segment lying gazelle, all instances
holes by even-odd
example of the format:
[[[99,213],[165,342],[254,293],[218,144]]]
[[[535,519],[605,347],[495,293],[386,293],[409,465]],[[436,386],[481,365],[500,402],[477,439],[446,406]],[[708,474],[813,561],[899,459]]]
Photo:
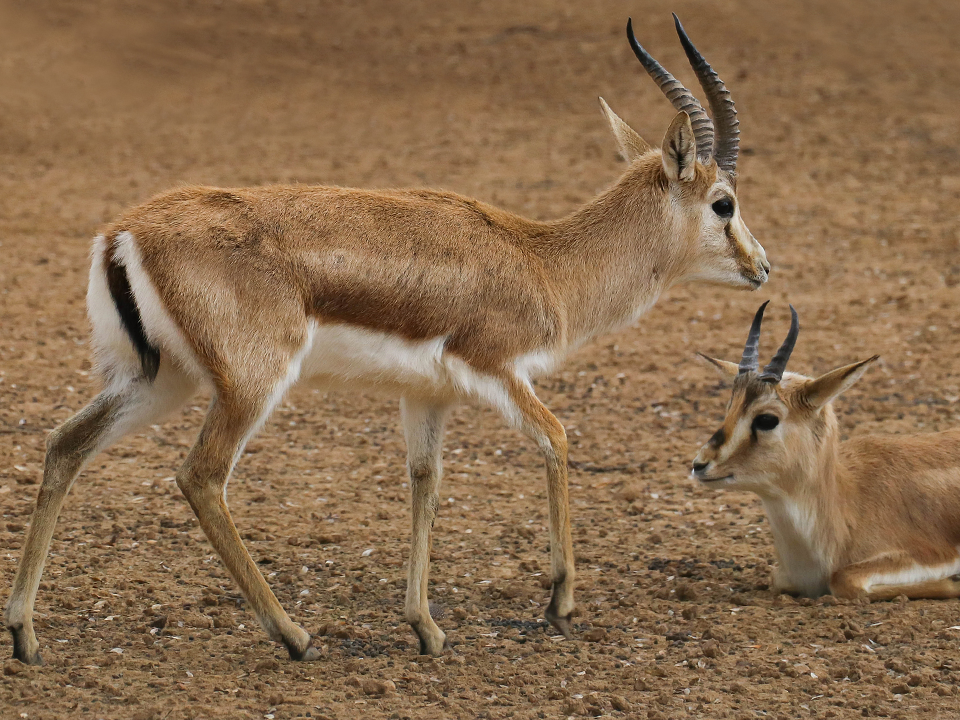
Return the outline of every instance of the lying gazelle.
[[[758,345],[765,302],[757,312],[739,365],[703,356],[725,375],[733,377],[733,394],[723,425],[701,449],[693,463],[693,475],[702,483],[724,488],[750,490],[761,496],[773,533],[779,567],[774,571],[773,584],[778,591],[814,597],[828,593],[848,599],[864,594],[876,600],[902,595],[915,598],[960,597],[960,583],[950,577],[960,572],[960,430],[921,435],[864,436],[842,443],[832,400],[854,384],[878,356],[836,369],[815,379],[784,371],[799,333],[798,316],[791,306],[792,320],[788,336],[769,365],[758,371]]]
[[[245,549],[226,507],[226,483],[245,444],[292,385],[303,380],[327,388],[359,387],[400,394],[412,493],[412,542],[405,612],[425,654],[441,654],[446,639],[428,611],[427,576],[431,529],[437,514],[444,419],[455,404],[473,398],[493,406],[538,444],[546,459],[553,591],[546,616],[565,636],[571,633],[574,569],[567,487],[567,445],[563,427],[535,395],[530,379],[553,369],[572,348],[639,318],[671,284],[698,280],[752,290],[763,285],[770,269],[763,250],[742,221],[735,197],[738,127],[735,108],[722,82],[676,23],[680,38],[709,101],[717,130],[697,100],[638,45],[628,22],[628,37],[638,58],[678,111],[658,151],[647,144],[601,101],[602,109],[630,166],[618,182],[575,213],[554,222],[535,222],[451,193],[422,190],[371,191],[328,187],[267,187],[230,190],[196,187],[173,190],[125,213],[95,240],[87,300],[97,361],[107,388],[49,437],[42,485],[5,616],[14,640],[14,656],[29,664],[41,661],[31,617],[41,572],[63,498],[84,464],[112,443],[181,406],[201,386],[212,388],[214,397],[197,441],[176,478],[205,532],[270,637],[284,644],[294,660],[317,659],[310,635],[290,620]]]

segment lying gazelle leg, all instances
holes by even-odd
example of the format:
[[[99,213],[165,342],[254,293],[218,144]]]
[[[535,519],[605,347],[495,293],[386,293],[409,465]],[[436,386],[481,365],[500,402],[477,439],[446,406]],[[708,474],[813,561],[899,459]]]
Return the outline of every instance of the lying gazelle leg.
[[[511,399],[521,416],[521,429],[538,444],[544,456],[546,465],[550,533],[552,596],[545,614],[550,623],[567,638],[572,638],[572,624],[571,619],[575,606],[573,593],[575,573],[570,520],[567,474],[567,441],[563,426],[538,399],[529,384],[512,378],[506,384]]]
[[[789,579],[785,575],[779,566],[775,566],[771,574],[771,585],[772,589],[775,593],[795,596],[799,596],[803,595],[802,590],[793,585]]]
[[[263,628],[273,640],[284,644],[293,660],[312,660],[319,657],[319,651],[311,646],[309,634],[292,622],[267,584],[260,571],[246,550],[229,513],[226,502],[226,485],[234,464],[249,436],[271,408],[266,400],[254,401],[235,397],[224,397],[221,393],[212,403],[197,441],[177,474],[177,482],[196,515],[203,531],[243,593]]]
[[[830,579],[830,592],[836,597],[850,599],[866,595],[868,586],[871,578],[882,573],[891,573],[908,567],[913,563],[907,554],[899,553],[886,553],[868,560],[843,567],[835,571]]]
[[[872,600],[888,600],[903,595],[913,599],[946,599],[960,597],[960,582],[953,578],[944,578],[936,580],[932,580],[910,585],[878,585],[871,587],[867,595]]]
[[[88,405],[53,431],[48,438],[43,477],[6,611],[5,623],[13,635],[13,657],[27,664],[42,664],[38,642],[32,624],[33,609],[43,569],[58,516],[66,496],[83,466],[98,453],[125,435],[161,418],[184,402],[195,389],[195,384],[173,371],[164,369],[152,384],[142,379],[131,379],[118,387],[101,393]]]
[[[440,655],[447,646],[444,634],[430,615],[428,603],[428,575],[431,544],[431,532],[439,507],[439,489],[442,471],[442,440],[445,420],[449,407],[443,404],[436,404],[405,398],[402,403],[402,418],[408,453],[408,468],[411,485],[412,511],[412,535],[405,609],[406,618],[420,639],[420,655]]]
[[[919,599],[926,598],[935,599],[960,597],[960,583],[952,577],[929,577],[935,570],[928,574],[927,579],[919,579],[915,582],[906,582],[910,574],[921,577],[924,574],[916,561],[908,555],[899,553],[886,555],[842,568],[836,571],[831,578],[830,586],[832,594],[838,597],[851,598],[859,596],[866,596],[873,600],[887,600],[901,595]]]

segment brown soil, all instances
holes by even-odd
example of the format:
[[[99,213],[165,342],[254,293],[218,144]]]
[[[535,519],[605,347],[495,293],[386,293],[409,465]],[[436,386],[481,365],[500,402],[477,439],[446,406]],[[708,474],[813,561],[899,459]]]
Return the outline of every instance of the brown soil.
[[[884,360],[839,405],[847,433],[929,431],[958,425],[958,238],[960,74],[956,41],[960,4],[943,2],[617,2],[351,3],[348,9],[276,0],[214,3],[113,1],[0,4],[0,398],[0,597],[7,594],[37,489],[46,432],[96,393],[85,342],[84,297],[89,239],[117,211],[176,183],[257,184],[282,182],[447,187],[541,219],[565,213],[615,178],[620,169],[595,101],[600,93],[647,138],[658,143],[673,113],[630,54],[621,30],[629,12],[653,54],[689,81],[668,13],[674,9],[735,92],[745,133],[740,193],[747,220],[773,262],[772,282],[757,295],[695,286],[670,291],[638,326],[584,348],[538,390],[570,431],[580,640],[559,642],[543,622],[547,538],[543,473],[535,450],[485,409],[458,410],[448,433],[443,507],[436,531],[431,593],[456,652],[439,660],[422,659],[402,615],[408,523],[403,446],[396,400],[294,391],[241,460],[229,491],[235,520],[283,603],[308,630],[325,634],[319,663],[295,665],[261,633],[171,480],[204,415],[202,398],[183,415],[102,455],[81,478],[61,518],[36,610],[45,668],[5,661],[0,679],[0,718],[395,718],[613,716],[617,717],[960,717],[957,603],[942,601],[867,604],[775,598],[767,588],[773,545],[755,497],[700,489],[687,480],[689,461],[722,416],[727,391],[691,357],[695,349],[736,360],[752,311],[773,297],[768,351],[786,330],[786,300],[798,306],[804,328],[791,366],[815,372],[879,352]]]

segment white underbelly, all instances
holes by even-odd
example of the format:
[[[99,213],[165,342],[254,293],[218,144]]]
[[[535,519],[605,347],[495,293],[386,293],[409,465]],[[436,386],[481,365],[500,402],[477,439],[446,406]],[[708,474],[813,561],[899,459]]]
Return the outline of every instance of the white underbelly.
[[[515,411],[502,378],[478,372],[458,357],[445,351],[447,337],[443,336],[420,341],[412,341],[393,334],[341,324],[321,324],[312,322],[309,345],[300,364],[299,382],[317,388],[328,390],[349,388],[388,393],[394,396],[421,397],[445,401],[473,399],[491,405],[511,416]],[[525,380],[526,363],[514,362],[510,371]]]
[[[402,388],[436,392],[454,392],[455,385],[450,368],[450,359],[444,354],[445,336],[423,341],[410,341],[398,336],[346,325],[314,324],[311,344],[302,362],[300,376],[302,381],[314,386],[379,388],[391,390]]]

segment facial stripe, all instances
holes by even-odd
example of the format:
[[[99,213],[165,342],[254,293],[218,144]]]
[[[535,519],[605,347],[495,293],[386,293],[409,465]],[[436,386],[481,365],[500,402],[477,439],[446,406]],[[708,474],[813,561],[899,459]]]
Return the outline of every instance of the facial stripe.
[[[726,434],[725,429],[722,427],[717,430],[709,440],[707,444],[716,449],[721,447],[724,443],[726,439]]]
[[[751,251],[744,242],[741,241],[734,228],[736,216],[725,225],[724,229],[725,235],[732,250],[734,259],[743,271],[750,273],[755,272],[754,261]],[[748,230],[746,235],[749,236]]]
[[[749,404],[748,399],[739,393],[733,400],[732,406],[723,425],[717,434],[723,433],[724,440],[723,444],[717,447],[717,456],[716,461],[720,463],[727,462],[741,447],[750,438],[750,424],[742,421],[744,417],[744,413]]]

